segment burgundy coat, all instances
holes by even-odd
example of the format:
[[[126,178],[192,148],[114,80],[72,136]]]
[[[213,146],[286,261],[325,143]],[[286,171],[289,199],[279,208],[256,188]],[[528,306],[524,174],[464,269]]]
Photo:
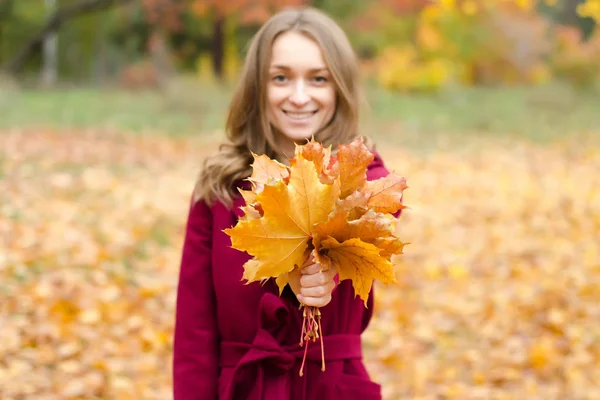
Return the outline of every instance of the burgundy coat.
[[[221,230],[234,226],[243,213],[239,208],[244,203],[242,198],[236,200],[231,210],[219,203],[209,208],[202,200],[191,207],[184,242],[177,297],[174,342],[173,372],[175,400],[299,400],[320,399],[374,400],[381,399],[381,387],[370,380],[362,360],[361,334],[369,323],[373,310],[373,292],[371,290],[366,309],[362,300],[355,295],[350,281],[342,281],[334,291],[331,302],[321,309],[326,367],[325,372],[321,371],[321,354],[319,341],[309,343],[309,350],[303,378],[299,373],[304,348],[299,347],[303,314],[298,309],[299,303],[288,286],[280,298],[273,278],[263,285],[258,282],[247,284],[241,280],[244,264],[249,258],[248,254],[232,248],[230,238]],[[368,168],[367,178],[371,180],[386,176],[388,172],[378,154]]]

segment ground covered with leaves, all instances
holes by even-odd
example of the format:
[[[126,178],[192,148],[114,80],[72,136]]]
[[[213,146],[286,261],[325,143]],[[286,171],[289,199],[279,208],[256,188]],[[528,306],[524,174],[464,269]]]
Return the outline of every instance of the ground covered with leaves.
[[[524,142],[505,144],[484,141],[472,149],[426,153],[379,145],[389,168],[406,177],[410,188],[405,191],[406,205],[397,234],[409,244],[397,261],[397,285],[377,285],[376,316],[364,337],[367,365],[372,377],[383,385],[384,399],[600,399],[600,174],[600,152],[595,148],[567,141],[559,144],[534,145]],[[105,131],[24,131],[16,129],[0,133],[0,385],[1,399],[171,399],[171,352],[176,287],[183,230],[192,186],[202,157],[216,148],[213,140],[117,134]]]

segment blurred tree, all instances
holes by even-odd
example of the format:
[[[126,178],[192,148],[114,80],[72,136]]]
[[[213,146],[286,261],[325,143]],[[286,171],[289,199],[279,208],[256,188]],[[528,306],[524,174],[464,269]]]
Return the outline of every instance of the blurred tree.
[[[40,30],[33,34],[29,40],[22,46],[15,56],[2,65],[0,69],[14,75],[20,71],[26,62],[40,47],[46,37],[56,31],[65,23],[78,16],[131,2],[134,0],[80,0],[66,6],[62,6],[49,16]]]
[[[561,22],[565,24],[572,25],[577,25],[579,22],[579,16],[577,13],[577,7],[586,0],[565,0],[562,10]]]
[[[58,36],[56,31],[55,31],[46,35],[43,40],[43,67],[41,75],[42,84],[47,87],[55,85],[56,83],[58,72]],[[48,15],[52,15],[57,9],[57,4],[56,0],[46,0],[44,1],[46,9]]]
[[[352,28],[347,30],[357,49],[362,58],[370,59],[381,53],[387,47],[401,43],[407,43],[415,40],[414,34],[417,25],[419,12],[431,1],[423,0],[374,0],[355,5],[353,12],[350,16],[350,23]]]
[[[219,79],[223,79],[225,72],[225,67],[226,49],[234,49],[238,46],[232,45],[232,41],[235,41],[235,35],[236,27],[240,25],[248,25],[259,24],[265,21],[277,10],[287,6],[297,6],[310,3],[310,1],[304,0],[231,0],[227,1],[213,0],[191,0],[191,8],[194,13],[199,16],[208,16],[212,22],[212,30],[211,51],[212,65],[214,73]]]
[[[311,6],[323,11],[339,22],[344,23],[350,18],[364,11],[370,1],[363,0],[313,0],[308,2]]]
[[[586,0],[584,1],[580,1],[576,6],[576,10],[578,17],[579,26],[582,30],[586,38],[590,38],[593,34],[597,26],[600,21],[600,0]]]
[[[246,34],[256,32],[255,28],[266,20],[276,11],[286,6],[294,6],[311,3],[306,0],[231,0],[227,1],[217,0],[141,0],[151,31],[157,27],[169,32],[170,39],[175,46],[174,50],[181,56],[180,62],[189,67],[191,58],[198,59],[203,51],[207,50],[210,60],[211,74],[221,80],[234,68],[238,58],[237,49],[240,47],[237,42],[238,33],[241,28],[252,27]]]
[[[5,52],[3,47],[1,47],[4,42],[4,33],[6,28],[6,22],[10,20],[13,13],[14,4],[14,0],[0,0],[0,62],[2,64]]]
[[[538,11],[553,21],[555,25],[560,26],[568,25],[578,28],[583,34],[584,38],[590,37],[596,26],[595,20],[585,13],[581,12],[583,6],[584,8],[587,3],[588,5],[597,0],[544,0],[538,4]]]

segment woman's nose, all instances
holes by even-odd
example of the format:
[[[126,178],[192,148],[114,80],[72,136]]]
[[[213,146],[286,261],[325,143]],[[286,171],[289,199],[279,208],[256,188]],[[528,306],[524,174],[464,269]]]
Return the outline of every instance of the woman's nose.
[[[310,100],[310,96],[308,95],[304,81],[300,80],[295,83],[293,88],[293,92],[289,99],[291,103],[297,106],[301,106],[305,104]]]

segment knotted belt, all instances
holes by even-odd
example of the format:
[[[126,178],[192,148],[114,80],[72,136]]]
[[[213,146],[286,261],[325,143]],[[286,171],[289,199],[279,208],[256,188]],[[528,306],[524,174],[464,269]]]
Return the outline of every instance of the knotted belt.
[[[271,293],[265,293],[261,299],[259,307],[260,321],[256,335],[251,343],[221,341],[221,366],[234,368],[233,374],[225,392],[224,400],[237,400],[241,398],[249,400],[257,400],[279,398],[282,393],[289,393],[290,387],[291,370],[297,361],[301,360],[304,355],[304,347],[300,347],[297,343],[291,346],[282,346],[281,341],[285,337],[289,327],[289,313],[288,309],[279,297]],[[325,362],[362,358],[360,335],[354,334],[327,335],[324,339]],[[318,342],[310,342],[308,347],[307,360],[320,363],[321,359],[321,348]],[[252,382],[252,387],[241,387],[242,382]]]

